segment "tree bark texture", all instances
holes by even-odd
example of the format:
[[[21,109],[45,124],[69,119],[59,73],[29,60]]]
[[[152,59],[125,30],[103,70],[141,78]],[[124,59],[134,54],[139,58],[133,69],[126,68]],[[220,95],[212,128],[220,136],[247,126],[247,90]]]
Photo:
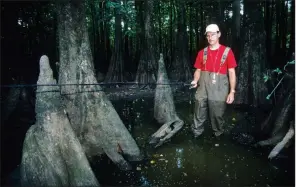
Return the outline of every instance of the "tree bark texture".
[[[277,129],[282,128],[286,121],[291,119],[286,119],[289,115],[293,114],[293,112],[287,113],[287,109],[290,109],[291,105],[293,102],[292,94],[293,96],[295,89],[295,82],[293,77],[290,77],[286,75],[284,75],[286,80],[285,83],[287,86],[285,89],[286,91],[280,98],[277,103],[275,108],[271,111],[269,115],[264,121],[261,125],[261,129],[263,133],[269,135],[274,136],[276,135],[278,131]],[[283,116],[287,116],[284,119]]]
[[[108,48],[106,39],[110,39],[109,38],[105,36],[108,35],[108,34],[105,21],[102,21],[104,19],[105,15],[104,15],[106,10],[105,6],[105,2],[99,2],[99,8],[100,12],[98,14],[98,18],[97,22],[98,22],[99,29],[98,27],[98,39],[97,37],[98,43],[98,52],[101,54],[97,56],[98,61],[99,62],[94,64],[98,66],[98,69],[96,66],[96,72],[98,75],[98,71],[103,72],[107,72],[108,68],[109,67],[106,67],[108,63]],[[101,18],[101,21],[98,21],[98,20],[100,20]]]
[[[98,20],[96,4],[95,0],[90,0],[89,3],[91,16],[92,24],[91,28],[92,30],[92,54],[93,58],[94,66],[96,70],[95,72],[102,71],[102,69],[99,65],[98,62],[99,52],[98,47],[100,44],[100,35],[98,28],[99,30]]]
[[[154,4],[154,0],[145,0],[145,19],[144,23],[145,31],[144,47],[141,53],[140,59],[136,75],[136,80],[134,80],[138,83],[145,83],[143,84],[150,83],[155,83],[156,81],[156,68],[155,49],[154,36],[152,20],[152,16]]]
[[[169,76],[172,81],[177,81],[177,82],[181,81],[185,82],[191,80],[192,78],[192,73],[189,66],[190,62],[188,47],[188,37],[186,29],[187,28],[185,22],[186,24],[186,2],[183,0],[177,0],[177,25],[178,23],[177,30],[178,28],[176,39],[176,51],[175,51],[173,60],[172,65],[170,69],[170,76]]]
[[[260,104],[264,104],[271,103],[266,98],[268,91],[264,83],[262,75],[265,69],[266,65],[266,59],[265,42],[260,42],[265,40],[265,34],[263,26],[264,26],[259,2],[249,0],[251,1],[245,1],[245,11],[244,22],[244,30],[243,41],[244,45],[238,65],[238,77],[237,92],[235,100],[235,104],[247,104],[256,106]]]
[[[273,14],[273,9],[271,5],[272,5],[272,0],[265,0],[264,17],[265,22],[266,40],[266,46],[267,62],[271,62],[271,58],[272,36],[272,27],[273,19],[272,12]]]
[[[281,9],[281,1],[283,0],[275,0],[275,6],[276,22],[275,26],[276,30],[275,41],[275,49],[274,53],[273,53],[276,60],[283,59],[283,53],[281,43],[282,35],[282,31],[283,33],[281,26],[282,26],[281,19],[282,14]],[[276,64],[278,64],[277,62]]]
[[[28,129],[23,145],[23,149],[21,165],[21,182],[22,186],[100,186],[92,170],[82,147],[70,124],[63,107],[58,86],[38,86],[36,93],[36,123]],[[42,56],[40,60],[40,72],[37,84],[56,84],[56,80],[53,78],[53,74],[49,64],[49,60],[46,56]]]
[[[128,160],[137,160],[141,159],[140,151],[135,141],[119,117],[113,106],[99,85],[77,85],[73,86],[61,86],[61,92],[70,121],[72,127],[79,139],[85,151],[87,156],[98,155],[105,152],[111,160],[121,168],[126,169],[130,168],[129,164],[123,157],[124,154]],[[79,1],[64,1],[59,3],[59,33],[60,55],[60,64],[61,64],[59,80],[59,84],[97,84],[91,61],[91,56],[84,14],[84,9],[83,4]]]
[[[109,67],[105,80],[105,82],[123,82],[124,80],[124,66],[123,55],[122,34],[121,17],[122,17],[119,6],[116,8],[115,9],[115,33],[114,48],[109,66]],[[120,1],[118,1],[116,2],[120,4]]]
[[[295,106],[294,103],[295,103],[294,94],[296,94],[292,91],[290,91],[286,96],[283,102],[276,108],[271,112],[272,115],[276,115],[276,118],[273,118],[273,116],[269,116],[267,119],[269,122],[268,126],[272,127],[270,132],[269,133],[269,138],[265,140],[260,141],[255,145],[264,146],[273,145],[277,145],[271,152],[269,156],[267,157],[271,158],[275,157],[283,147],[281,146],[287,144],[288,140],[294,135],[294,130],[293,126],[295,125],[294,120],[295,109],[294,111]],[[266,120],[264,123],[267,124]],[[292,124],[292,128],[291,130],[291,126]],[[275,119],[272,121],[270,120]]]
[[[122,15],[122,18],[125,24],[124,25],[124,51],[123,55],[124,63],[124,70],[128,72],[132,71],[131,70],[131,66],[132,64],[131,62],[133,58],[133,57],[132,53],[131,53],[133,49],[132,48],[131,42],[130,38],[131,39],[127,33],[129,27],[133,27],[130,24],[130,22],[126,15]],[[127,0],[124,1],[124,5],[127,9]],[[127,79],[126,77],[125,79]],[[120,15],[120,12],[119,13]]]
[[[192,8],[193,10],[192,5],[191,3],[189,7],[188,5],[189,13],[189,48],[190,62],[192,62],[192,58],[193,46],[193,31],[192,16]]]
[[[173,38],[174,40],[173,33],[174,29],[173,22],[174,21],[173,12],[174,6],[173,1],[170,1],[169,4],[170,4],[169,7],[170,5],[169,12],[170,10],[169,15],[170,24],[169,22],[170,26],[169,27],[169,39],[170,39],[168,43],[169,43],[170,47],[169,48],[170,53],[169,51],[169,58],[170,60],[169,61],[171,66],[172,61],[173,51]]]
[[[280,34],[281,42],[281,48],[283,52],[283,60],[282,64],[284,65],[285,64],[287,60],[286,59],[287,55],[286,57],[286,51],[287,35],[287,9],[286,0],[282,0],[281,3],[281,17],[280,26],[281,36]]]
[[[234,52],[235,56],[239,56],[239,53],[237,52],[241,51],[239,49],[240,45],[240,25],[241,21],[240,10],[240,0],[234,0],[232,4],[233,8],[233,16],[232,33],[232,48]]]
[[[290,40],[288,54],[288,58],[291,58],[293,53],[295,54],[295,8],[291,8],[290,19],[291,19],[290,36]],[[291,2],[291,7],[295,7],[295,0],[291,0],[292,4]],[[293,58],[295,58],[294,56]]]
[[[144,2],[142,1],[135,1],[136,15],[136,22],[140,24],[139,25],[138,31],[136,35],[136,44],[135,61],[135,67],[133,72],[136,72],[137,70],[137,69],[141,55],[141,53],[143,50],[143,46],[145,37],[144,33],[145,29],[144,18],[144,12],[143,8],[144,6]]]
[[[295,134],[295,129],[294,124],[295,126],[295,121],[291,121],[290,123],[290,127],[289,129],[283,138],[272,150],[268,156],[269,159],[272,159],[277,156],[282,149],[290,143],[292,138]]]
[[[196,49],[195,54],[195,58],[197,55],[197,53],[200,47],[199,48],[200,40],[200,34],[199,30],[201,26],[200,23],[199,19],[202,15],[202,11],[199,11],[198,4],[197,4],[194,10],[195,10],[196,14],[195,15],[196,20],[195,23],[195,29],[196,41],[195,45],[196,43],[195,51]]]

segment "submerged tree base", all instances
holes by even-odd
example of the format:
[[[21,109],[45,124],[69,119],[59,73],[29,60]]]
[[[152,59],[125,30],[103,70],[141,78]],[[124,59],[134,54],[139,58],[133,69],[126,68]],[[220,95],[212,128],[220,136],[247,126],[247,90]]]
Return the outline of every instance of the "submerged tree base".
[[[150,137],[149,144],[153,145],[156,147],[160,146],[166,142],[182,128],[185,122],[179,118],[177,114],[175,109],[175,105],[171,88],[169,84],[169,80],[166,71],[162,54],[161,53],[158,67],[158,71],[157,84],[155,92],[154,105],[154,118],[159,122],[157,123],[164,124]]]
[[[100,186],[90,166],[84,151],[71,126],[61,102],[61,98],[58,87],[54,86],[38,86],[36,94],[36,107],[37,119],[35,125],[31,126],[27,133],[24,141],[21,168],[21,180],[22,186],[68,186]],[[49,62],[47,56],[42,56],[40,62],[40,73],[37,84],[56,84],[56,80],[52,77],[52,71],[49,66]]]

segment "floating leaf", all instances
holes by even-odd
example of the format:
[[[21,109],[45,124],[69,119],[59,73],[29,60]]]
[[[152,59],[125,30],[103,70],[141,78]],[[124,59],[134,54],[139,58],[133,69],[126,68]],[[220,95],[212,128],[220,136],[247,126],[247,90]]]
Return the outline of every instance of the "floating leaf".
[[[159,154],[154,154],[153,157],[158,158],[159,156]]]
[[[151,160],[150,163],[153,164],[156,162],[153,160]]]
[[[265,98],[268,100],[270,99],[271,95],[269,95]]]

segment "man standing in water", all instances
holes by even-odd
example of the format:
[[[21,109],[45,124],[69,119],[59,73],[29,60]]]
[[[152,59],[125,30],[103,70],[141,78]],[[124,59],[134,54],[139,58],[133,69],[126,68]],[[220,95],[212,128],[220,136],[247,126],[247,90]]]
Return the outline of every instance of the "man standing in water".
[[[219,28],[216,24],[211,24],[206,27],[205,34],[209,44],[207,47],[199,51],[194,66],[196,69],[194,75],[194,79],[191,83],[193,88],[198,87],[195,96],[196,101],[195,105],[194,122],[192,126],[192,130],[195,137],[200,136],[204,130],[204,123],[209,115],[211,125],[214,132],[215,137],[220,137],[224,131],[224,113],[226,108],[226,104],[231,104],[234,100],[236,80],[235,68],[237,65],[234,55],[231,49],[219,43],[219,39],[221,35]]]

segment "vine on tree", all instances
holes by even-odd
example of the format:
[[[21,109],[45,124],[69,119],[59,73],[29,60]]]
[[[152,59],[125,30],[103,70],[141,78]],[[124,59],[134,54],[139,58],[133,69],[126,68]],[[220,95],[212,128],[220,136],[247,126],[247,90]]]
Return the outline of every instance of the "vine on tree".
[[[279,68],[277,68],[273,70],[269,70],[265,73],[264,73],[263,77],[265,84],[268,80],[269,81],[273,80],[273,76],[275,75],[278,81],[277,85],[274,88],[269,95],[267,95],[266,99],[268,99],[268,101],[277,88],[282,82],[284,78],[288,75],[288,71],[286,69],[287,66],[290,65],[295,65],[295,59],[291,60],[293,61],[288,61],[284,67],[283,66],[283,71]],[[278,78],[282,75],[281,79],[279,80],[280,79]]]

